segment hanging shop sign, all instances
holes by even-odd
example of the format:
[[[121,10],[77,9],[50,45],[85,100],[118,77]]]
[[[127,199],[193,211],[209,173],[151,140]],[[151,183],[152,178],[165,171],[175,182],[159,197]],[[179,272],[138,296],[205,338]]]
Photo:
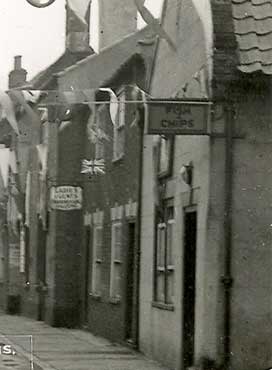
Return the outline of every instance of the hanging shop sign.
[[[76,210],[80,210],[82,207],[82,188],[73,186],[59,186],[57,187],[51,187],[50,192],[50,208],[52,209],[65,211]]]
[[[152,99],[148,105],[148,134],[160,134],[191,135],[208,135],[208,118],[210,103],[206,101],[196,101],[180,100],[182,101],[164,100],[166,101]]]

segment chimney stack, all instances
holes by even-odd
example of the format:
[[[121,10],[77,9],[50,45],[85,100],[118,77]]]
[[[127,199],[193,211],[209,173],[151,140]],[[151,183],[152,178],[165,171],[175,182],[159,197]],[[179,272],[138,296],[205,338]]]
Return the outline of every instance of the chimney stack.
[[[27,72],[26,70],[22,68],[22,56],[17,55],[17,56],[14,57],[14,68],[9,74],[9,81],[8,85],[9,89],[10,89],[22,86],[27,83],[26,82]]]
[[[89,42],[90,42],[89,36],[90,28],[90,17],[91,1],[87,12],[85,25],[74,13],[66,3],[66,49],[73,53],[81,52],[85,52],[90,50]]]
[[[133,33],[137,30],[137,9],[134,0],[99,0],[99,50],[100,50],[113,44],[121,39],[127,35]]]

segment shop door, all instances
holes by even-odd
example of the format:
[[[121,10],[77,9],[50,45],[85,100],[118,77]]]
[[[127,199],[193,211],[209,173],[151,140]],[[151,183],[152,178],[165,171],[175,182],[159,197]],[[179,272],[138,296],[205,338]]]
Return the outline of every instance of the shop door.
[[[195,307],[196,285],[196,255],[197,233],[197,212],[193,210],[186,210],[184,216],[184,241],[183,280],[183,369],[193,366],[194,362],[195,343]]]

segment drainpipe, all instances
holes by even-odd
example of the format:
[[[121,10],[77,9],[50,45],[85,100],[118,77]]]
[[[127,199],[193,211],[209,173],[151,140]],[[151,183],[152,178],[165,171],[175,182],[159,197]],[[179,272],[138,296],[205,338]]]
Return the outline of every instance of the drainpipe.
[[[224,276],[222,277],[222,281],[224,288],[224,345],[224,369],[230,369],[231,355],[231,290],[233,281],[231,265],[232,263],[232,202],[233,188],[232,190],[233,182],[233,109],[231,103],[227,102],[225,109],[226,120],[225,133],[226,137],[225,142],[225,200],[224,209],[225,251],[224,272]]]
[[[139,165],[139,174],[138,196],[137,219],[136,241],[137,245],[136,258],[136,269],[137,273],[136,286],[136,332],[135,345],[138,350],[139,348],[139,330],[140,314],[139,310],[140,298],[140,270],[141,264],[140,266],[141,260],[141,240],[142,218],[142,193],[143,171],[143,159],[144,137],[144,114],[142,110],[140,112],[139,134],[140,138]]]

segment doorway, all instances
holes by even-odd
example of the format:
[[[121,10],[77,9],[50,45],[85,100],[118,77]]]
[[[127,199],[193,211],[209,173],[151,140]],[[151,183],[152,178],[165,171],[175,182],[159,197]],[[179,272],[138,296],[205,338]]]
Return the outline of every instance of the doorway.
[[[90,257],[91,237],[91,229],[88,225],[88,227],[86,227],[86,231],[85,236],[86,234],[85,241],[85,254],[84,269],[83,273],[84,273],[84,293],[83,302],[83,327],[86,327],[88,324],[89,304],[89,291],[90,263]]]
[[[135,267],[136,265],[136,255],[135,251],[136,245],[136,238],[135,231],[136,229],[135,222],[128,222],[128,246],[127,269],[127,275],[126,298],[126,329],[125,338],[128,343],[134,346],[136,345],[137,327],[137,271]]]
[[[194,344],[195,340],[195,308],[196,286],[196,262],[197,240],[197,214],[196,210],[192,208],[185,209],[184,218],[184,244],[183,273],[183,346],[183,369],[193,366],[194,362],[195,346]]]

